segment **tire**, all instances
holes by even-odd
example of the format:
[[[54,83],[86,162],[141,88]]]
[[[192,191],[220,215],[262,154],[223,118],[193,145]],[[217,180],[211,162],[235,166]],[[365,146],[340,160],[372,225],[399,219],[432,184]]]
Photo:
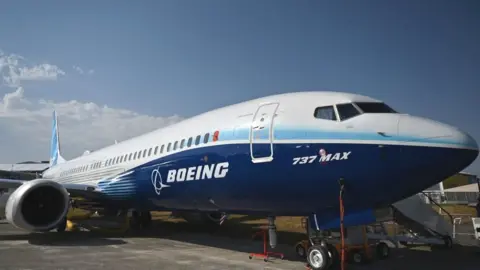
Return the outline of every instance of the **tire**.
[[[389,246],[385,243],[383,242],[379,242],[376,246],[376,254],[378,259],[382,260],[388,258],[390,254],[390,250]]]
[[[131,215],[129,223],[129,228],[132,230],[136,230],[140,229],[142,221],[141,218],[141,216],[138,211],[134,210],[131,213]]]
[[[317,245],[313,245],[315,246],[310,247],[307,252],[307,261],[311,269],[318,270],[325,270],[329,268],[329,260],[327,248],[323,246]]]
[[[350,259],[352,263],[357,264],[363,264],[365,261],[365,256],[360,251],[354,250],[355,251],[351,251]]]
[[[451,237],[449,236],[445,236],[444,238],[445,246],[443,246],[447,249],[452,249],[453,247],[453,241]]]
[[[329,266],[333,268],[334,268],[340,265],[340,261],[341,259],[340,254],[339,254],[337,249],[332,245],[331,244],[327,244],[328,252],[330,256],[329,257]]]
[[[296,254],[301,258],[306,258],[306,251],[304,247],[304,246],[300,243],[295,246],[295,248]]]
[[[67,217],[63,218],[61,223],[57,226],[56,231],[59,232],[64,232],[66,231],[67,223],[67,218],[65,218]]]
[[[141,220],[141,224],[143,228],[147,228],[151,225],[152,219],[151,213],[148,211],[144,211],[146,212],[141,212],[140,218]]]

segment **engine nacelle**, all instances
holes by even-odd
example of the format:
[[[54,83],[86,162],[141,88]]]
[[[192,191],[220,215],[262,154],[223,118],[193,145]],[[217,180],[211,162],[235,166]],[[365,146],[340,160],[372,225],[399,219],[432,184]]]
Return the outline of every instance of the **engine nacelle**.
[[[60,183],[45,179],[37,179],[26,182],[15,190],[8,198],[5,209],[5,215],[8,222],[17,227],[28,231],[41,232],[47,232],[57,227],[62,222],[68,211],[70,198],[66,189]]]

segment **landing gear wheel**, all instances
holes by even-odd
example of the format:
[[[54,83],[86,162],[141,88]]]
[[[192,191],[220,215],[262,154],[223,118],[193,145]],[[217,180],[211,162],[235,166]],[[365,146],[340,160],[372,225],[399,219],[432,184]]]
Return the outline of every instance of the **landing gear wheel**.
[[[129,225],[130,223],[130,228],[136,230],[134,229],[139,229],[141,225],[141,221],[139,212],[134,210],[135,211],[132,211],[130,220]]]
[[[298,256],[302,258],[305,258],[306,256],[306,251],[303,245],[299,243],[295,246],[295,250]]]
[[[67,225],[67,219],[65,216],[60,223],[57,227],[57,229],[56,227],[57,232],[65,232]]]
[[[444,237],[445,247],[447,249],[452,249],[453,247],[453,241],[451,237],[450,236],[446,236]]]
[[[357,264],[363,264],[365,261],[365,257],[363,253],[359,251],[352,251],[350,260],[354,263]]]
[[[389,257],[390,253],[390,249],[387,244],[383,242],[379,242],[376,246],[376,250],[377,258],[381,260],[386,258]]]
[[[147,228],[151,225],[152,217],[150,212],[149,211],[145,211],[141,212],[134,210],[132,213],[130,221],[130,227],[133,229]]]
[[[307,261],[311,269],[320,270],[326,270],[329,266],[328,260],[329,261],[328,251],[326,247],[318,245],[314,245],[308,249],[307,256]]]
[[[145,228],[149,227],[151,225],[152,217],[150,212],[148,211],[144,212],[141,212],[141,217],[140,215],[141,223],[142,227]]]
[[[330,244],[326,244],[328,245],[326,246],[328,250],[329,258],[329,267],[337,267],[339,264],[340,260],[340,256],[337,250],[333,245]]]

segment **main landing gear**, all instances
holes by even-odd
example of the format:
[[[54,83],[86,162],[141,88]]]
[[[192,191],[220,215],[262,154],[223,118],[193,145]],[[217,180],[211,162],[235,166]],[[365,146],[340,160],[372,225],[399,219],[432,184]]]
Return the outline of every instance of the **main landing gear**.
[[[57,232],[65,232],[67,228],[67,217],[65,216],[57,227],[57,229],[56,227]]]
[[[150,227],[152,221],[152,217],[150,212],[148,211],[143,211],[131,210],[133,211],[129,211],[129,222],[130,228],[134,229],[138,229],[142,228],[142,229]]]
[[[262,234],[264,247],[263,248],[263,253],[252,253],[249,255],[249,259],[252,259],[254,257],[258,257],[263,258],[264,261],[267,262],[269,258],[274,256],[279,257],[283,260],[284,256],[284,253],[269,252],[267,246],[267,238],[269,239],[269,243],[271,248],[275,248],[277,244],[277,239],[275,221],[275,217],[269,217],[268,219],[269,225],[268,223],[268,237],[267,234],[267,230],[265,229],[262,230],[254,234],[253,237],[254,238]]]

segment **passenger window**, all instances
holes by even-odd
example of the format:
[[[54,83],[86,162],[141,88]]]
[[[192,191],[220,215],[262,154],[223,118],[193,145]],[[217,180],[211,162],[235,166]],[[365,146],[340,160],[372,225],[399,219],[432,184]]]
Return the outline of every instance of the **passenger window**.
[[[185,139],[182,139],[180,145],[180,149],[182,149],[183,148],[185,143]]]
[[[148,152],[148,156],[151,156],[152,150],[152,148],[150,148]]]
[[[122,163],[123,161],[123,156],[120,156],[119,161],[119,163]]]
[[[208,143],[209,137],[209,133],[206,133],[204,137],[204,141],[202,142],[207,143]]]
[[[132,160],[132,155],[134,154],[130,153],[129,156],[129,160]]]
[[[143,152],[143,158],[145,158],[147,153],[147,149],[144,149]]]
[[[201,135],[198,135],[195,140],[195,145],[198,145],[200,143]]]
[[[314,114],[315,118],[323,119],[327,120],[331,120],[335,121],[337,120],[335,112],[333,106],[327,106],[323,107],[320,107],[316,108]]]
[[[154,155],[157,155],[159,146],[156,146],[154,150]]]
[[[168,143],[167,150],[167,152],[169,152],[171,148],[171,143]]]
[[[160,151],[160,153],[163,153],[164,149],[164,145],[162,145]]]
[[[354,117],[360,114],[360,112],[355,108],[353,104],[349,103],[347,104],[338,104],[336,105],[339,117],[341,121]]]
[[[178,141],[175,141],[173,148],[173,150],[176,150],[178,145]]]
[[[187,145],[189,148],[191,146],[193,138],[191,136],[188,140]]]

